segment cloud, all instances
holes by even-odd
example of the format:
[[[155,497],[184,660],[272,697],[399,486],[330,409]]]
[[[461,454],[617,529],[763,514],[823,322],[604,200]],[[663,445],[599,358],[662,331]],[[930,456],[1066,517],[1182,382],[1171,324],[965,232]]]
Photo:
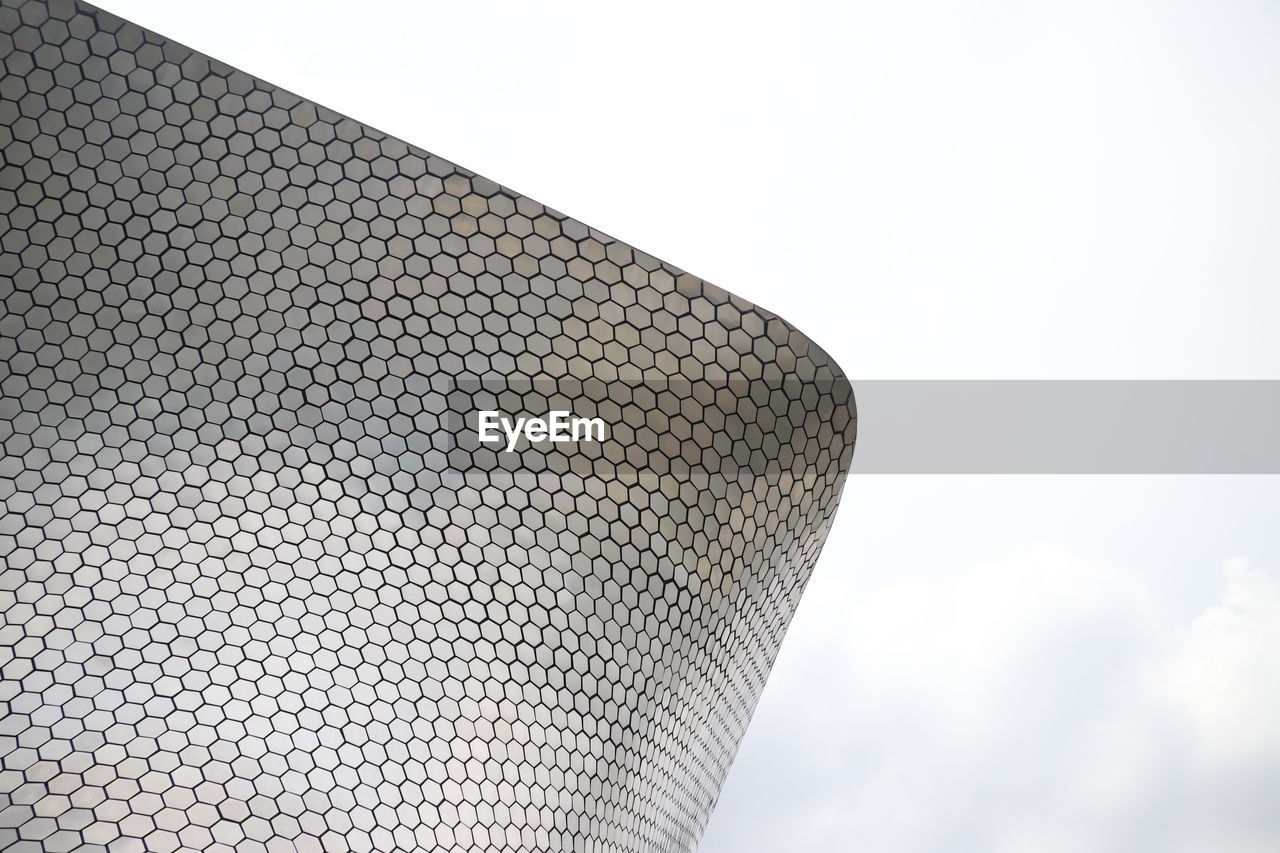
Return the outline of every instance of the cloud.
[[[1159,576],[1057,550],[1040,549],[939,579],[880,583],[870,588],[835,573],[820,574],[787,646],[731,786],[747,785],[752,792],[726,801],[755,800],[758,810],[718,815],[704,853],[780,850],[938,851],[975,850],[1023,853],[1151,851],[1238,853],[1275,849],[1280,824],[1280,582],[1242,560],[1231,560],[1222,572],[1219,596],[1191,620],[1181,619],[1160,606]]]
[[[1260,758],[1280,758],[1280,584],[1261,571],[1251,568],[1247,560],[1231,560],[1225,568],[1225,587],[1219,603],[1194,620],[1159,684],[1167,701],[1184,710],[1195,725],[1198,747],[1205,761],[1229,764],[1249,763]],[[1280,811],[1280,790],[1276,807]]]

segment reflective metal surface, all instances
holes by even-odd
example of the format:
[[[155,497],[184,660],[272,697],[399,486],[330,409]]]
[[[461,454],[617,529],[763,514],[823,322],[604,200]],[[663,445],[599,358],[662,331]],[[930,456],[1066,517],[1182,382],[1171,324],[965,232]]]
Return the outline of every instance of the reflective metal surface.
[[[852,452],[855,423],[848,383],[823,352],[777,317],[474,174],[84,4],[3,1],[0,5],[0,296],[0,711],[0,848],[12,851],[687,851],[695,848],[831,521]],[[458,428],[482,395],[535,410],[557,393],[610,419],[609,442],[502,455],[459,439]]]

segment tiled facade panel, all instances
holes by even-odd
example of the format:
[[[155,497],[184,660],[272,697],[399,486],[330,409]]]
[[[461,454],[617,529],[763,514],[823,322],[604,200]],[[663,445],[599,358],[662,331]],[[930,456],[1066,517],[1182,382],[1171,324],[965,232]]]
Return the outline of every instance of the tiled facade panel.
[[[849,385],[824,353],[779,318],[470,172],[81,3],[0,1],[0,443],[0,849],[12,851],[689,851],[694,850],[831,521],[851,456],[855,426]],[[566,386],[590,377],[609,385],[593,402],[614,427],[609,441],[564,452],[467,450],[448,420],[479,400],[458,392],[468,382]]]

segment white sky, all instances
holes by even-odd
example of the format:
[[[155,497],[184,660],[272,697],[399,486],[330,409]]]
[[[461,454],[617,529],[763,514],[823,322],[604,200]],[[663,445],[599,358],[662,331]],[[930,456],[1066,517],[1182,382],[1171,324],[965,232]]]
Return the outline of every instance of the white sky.
[[[787,851],[1027,851],[1230,853],[1275,850],[1280,831],[1280,571],[1274,514],[1280,503],[1280,478],[855,477],[847,489],[840,522],[801,605],[702,847],[704,853]],[[1250,555],[1251,566],[1230,555]]]
[[[1280,8],[1273,2],[1135,0],[716,3],[343,2],[103,0],[106,8],[484,174],[778,312],[825,346],[854,378],[1278,378],[1280,302]],[[1278,478],[856,478],[702,846],[703,853],[795,851],[1272,851],[1280,837],[1280,545],[1275,532]]]

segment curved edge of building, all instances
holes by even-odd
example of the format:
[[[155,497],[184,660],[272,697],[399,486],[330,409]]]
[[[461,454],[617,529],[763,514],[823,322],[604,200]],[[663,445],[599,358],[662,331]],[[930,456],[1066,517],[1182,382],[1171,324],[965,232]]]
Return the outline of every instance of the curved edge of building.
[[[775,315],[477,175],[83,3],[0,0],[0,148],[0,443],[0,846],[17,851],[693,851],[833,520],[854,447],[856,416],[850,383],[823,350]],[[561,403],[590,410],[610,425],[608,440],[563,446],[468,444],[469,418],[486,405],[536,413]]]

